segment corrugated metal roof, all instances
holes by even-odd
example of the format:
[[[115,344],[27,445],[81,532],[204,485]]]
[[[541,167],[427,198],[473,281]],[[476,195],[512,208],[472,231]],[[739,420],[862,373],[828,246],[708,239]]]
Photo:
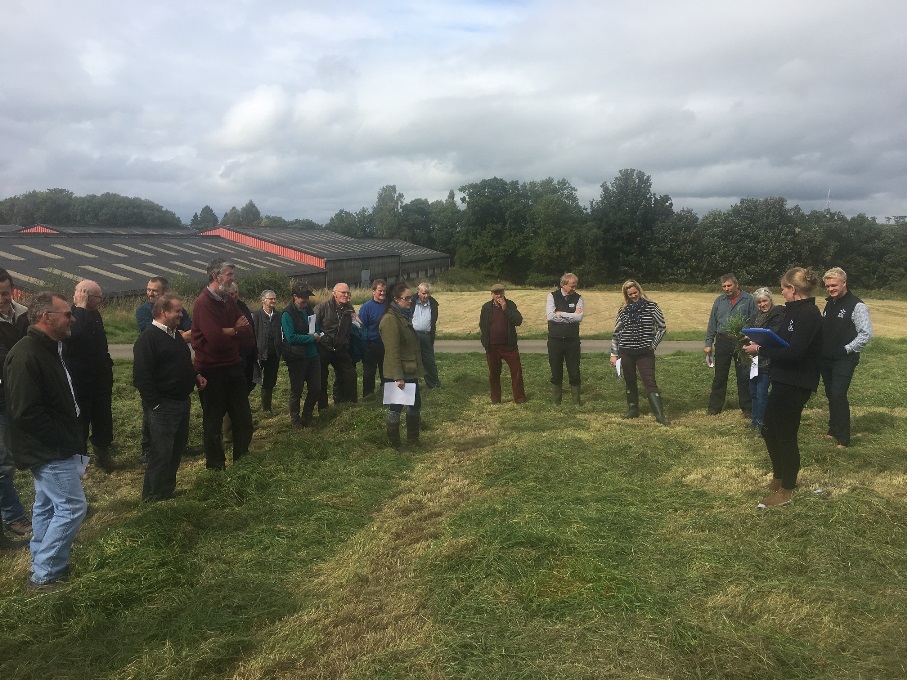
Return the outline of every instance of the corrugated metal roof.
[[[279,246],[287,247],[328,260],[346,259],[367,257],[400,255],[400,251],[369,240],[360,240],[325,230],[307,230],[287,228],[236,228],[227,226],[218,228],[224,232],[228,231],[266,241]]]
[[[177,274],[205,280],[207,263],[219,256],[235,264],[238,279],[244,273],[271,269],[292,277],[325,272],[322,268],[298,262],[216,237],[156,235],[108,235],[42,234],[4,235],[0,238],[0,265],[9,271],[18,287],[33,290],[45,287],[47,279],[78,281],[84,279],[96,280],[107,296],[143,294],[149,277],[159,275],[170,278]]]
[[[448,254],[415,244],[401,240],[391,239],[364,239],[363,242],[370,242],[379,243],[400,252],[402,258],[406,261],[439,258],[449,258]]]

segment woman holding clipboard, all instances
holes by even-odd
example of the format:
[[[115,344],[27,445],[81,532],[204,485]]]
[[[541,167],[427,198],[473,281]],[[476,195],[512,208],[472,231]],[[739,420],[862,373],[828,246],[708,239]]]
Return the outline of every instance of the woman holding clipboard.
[[[803,409],[812,393],[818,389],[822,346],[822,319],[812,293],[820,281],[813,272],[797,266],[787,271],[781,280],[782,294],[787,302],[784,317],[778,335],[788,346],[771,347],[753,342],[742,349],[751,356],[763,356],[771,359],[771,392],[768,399],[762,433],[772,464],[773,476],[768,488],[775,493],[759,502],[758,508],[765,508],[784,505],[790,502],[800,468],[800,456],[797,438]]]

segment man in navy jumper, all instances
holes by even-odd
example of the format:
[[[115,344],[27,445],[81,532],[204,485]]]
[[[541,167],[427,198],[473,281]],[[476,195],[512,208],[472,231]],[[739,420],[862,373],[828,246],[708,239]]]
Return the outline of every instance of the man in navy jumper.
[[[133,384],[139,391],[150,432],[150,445],[141,498],[145,501],[163,500],[172,497],[175,489],[177,471],[188,440],[190,416],[190,396],[197,383],[200,391],[204,389],[207,380],[195,372],[189,348],[178,330],[183,310],[181,299],[174,294],[164,293],[156,298],[152,310],[152,324],[142,332],[134,345]]]

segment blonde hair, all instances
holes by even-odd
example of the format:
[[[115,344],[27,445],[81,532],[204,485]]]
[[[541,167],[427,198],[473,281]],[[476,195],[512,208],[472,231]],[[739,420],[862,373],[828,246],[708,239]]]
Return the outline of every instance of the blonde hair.
[[[809,269],[801,267],[795,267],[790,269],[785,273],[780,282],[782,286],[789,286],[794,288],[797,293],[803,297],[810,297],[813,291],[819,283],[819,281],[815,274]]]
[[[628,294],[628,290],[632,288],[637,288],[639,291],[641,299],[647,299],[643,289],[640,284],[636,281],[632,279],[628,279],[628,280],[624,282],[621,289],[626,303],[629,305],[630,301]]]
[[[823,274],[823,281],[830,278],[835,279],[845,283],[847,282],[847,274],[842,268],[838,267],[832,267]]]

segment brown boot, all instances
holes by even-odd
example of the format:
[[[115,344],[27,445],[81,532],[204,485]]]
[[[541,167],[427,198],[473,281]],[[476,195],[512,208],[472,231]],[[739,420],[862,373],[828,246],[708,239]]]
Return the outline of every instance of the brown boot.
[[[761,501],[757,506],[758,509],[764,509],[786,505],[791,502],[792,496],[792,489],[779,488],[775,493]]]
[[[95,465],[106,473],[110,473],[118,468],[112,457],[108,448],[102,448],[92,444]]]
[[[773,491],[771,492],[776,492],[781,489],[781,479],[773,478],[767,486],[768,490]]]

